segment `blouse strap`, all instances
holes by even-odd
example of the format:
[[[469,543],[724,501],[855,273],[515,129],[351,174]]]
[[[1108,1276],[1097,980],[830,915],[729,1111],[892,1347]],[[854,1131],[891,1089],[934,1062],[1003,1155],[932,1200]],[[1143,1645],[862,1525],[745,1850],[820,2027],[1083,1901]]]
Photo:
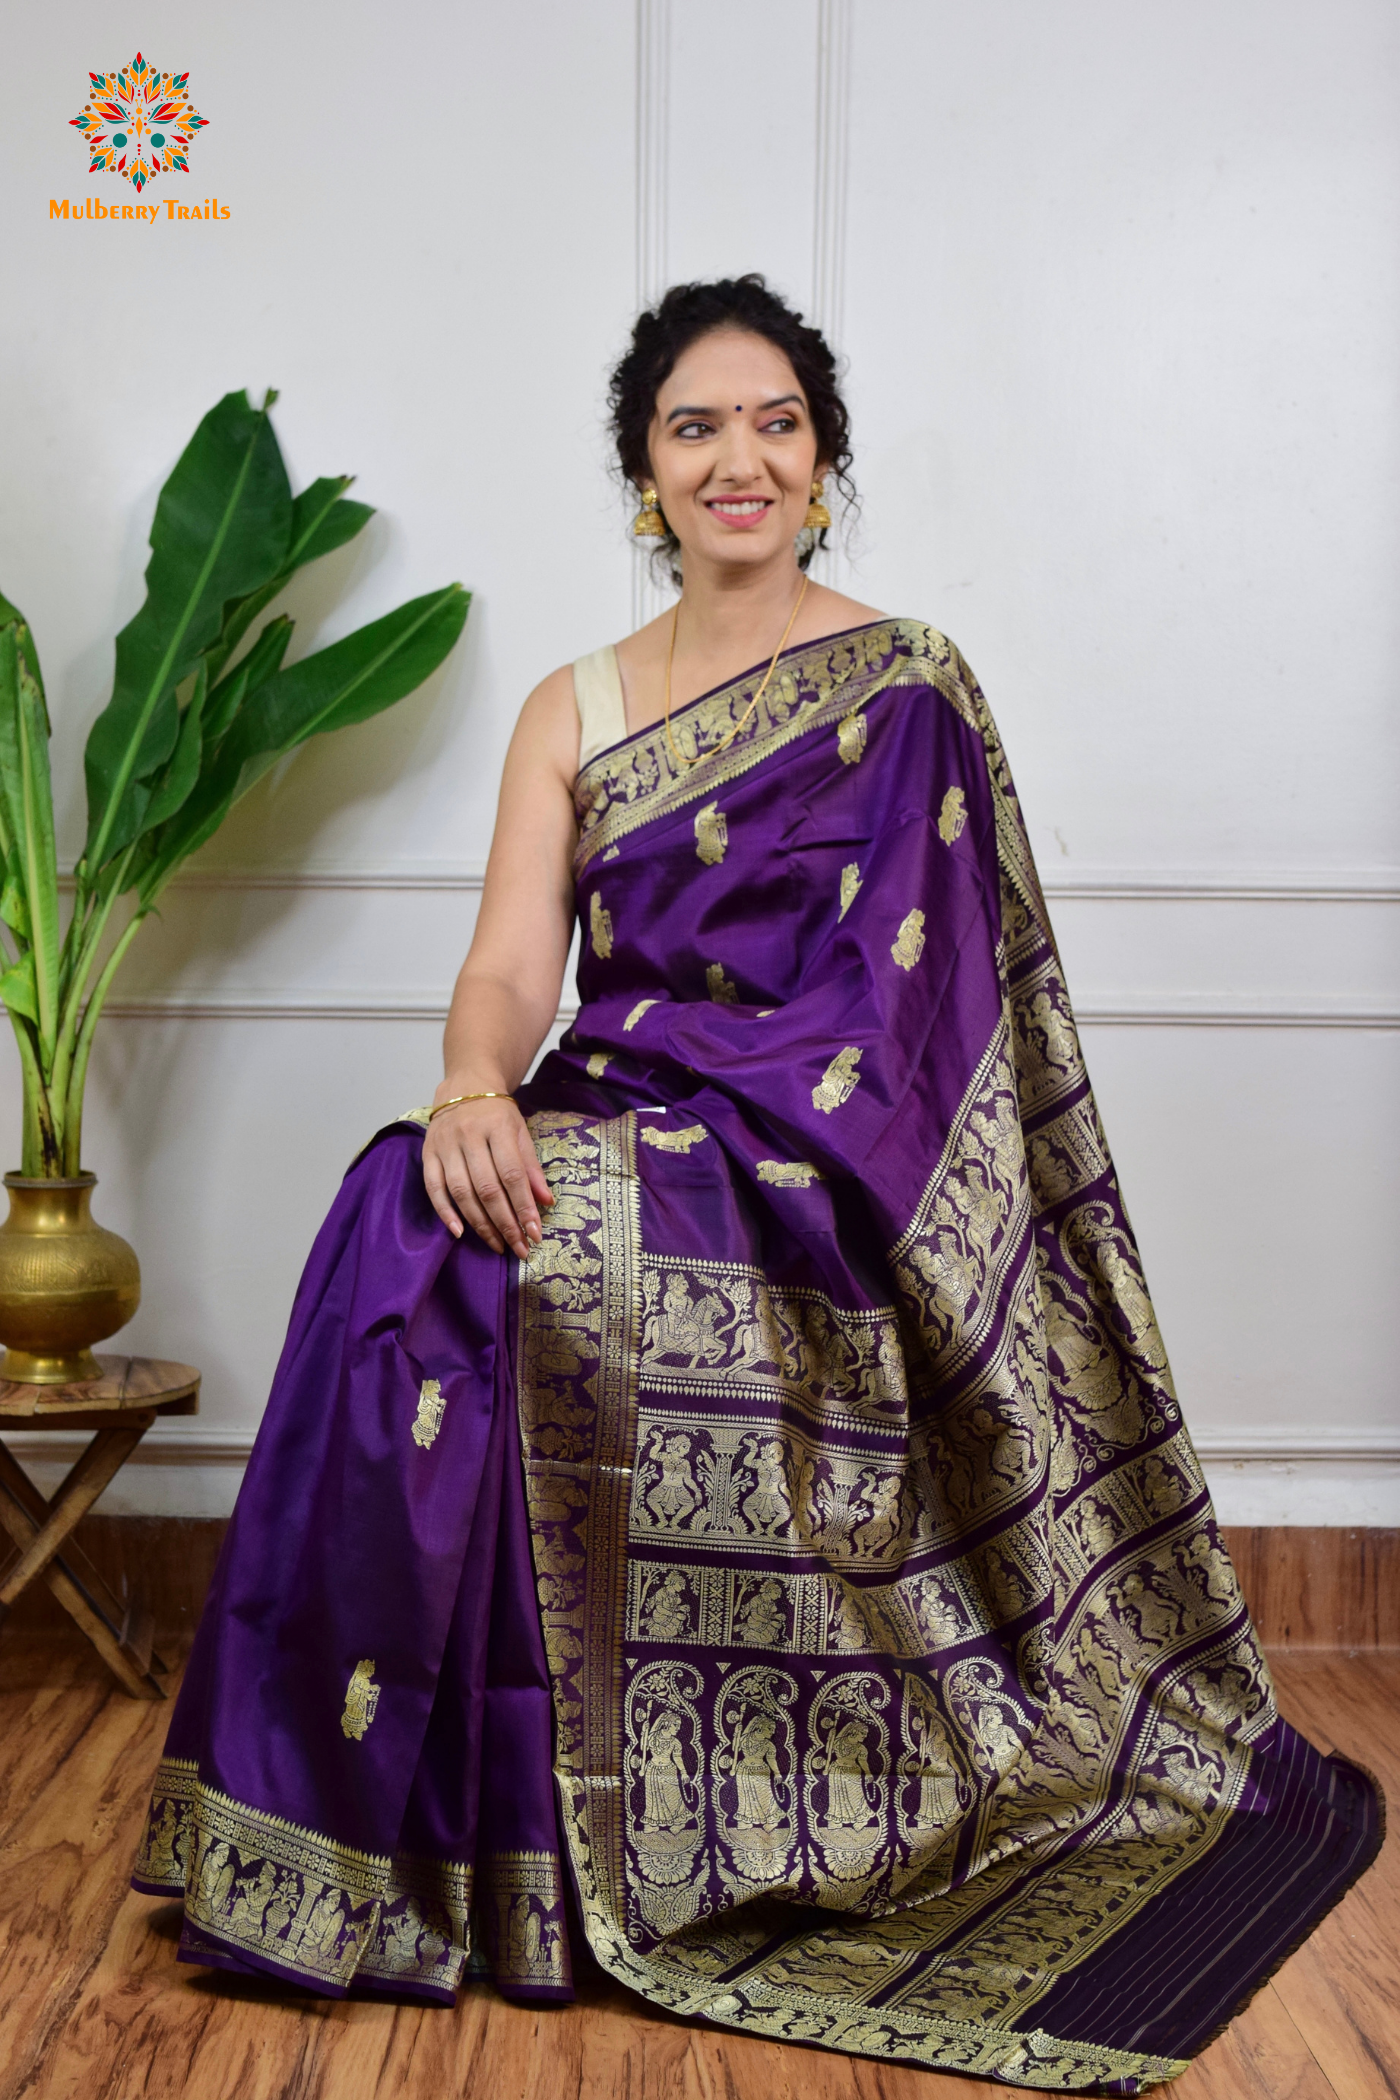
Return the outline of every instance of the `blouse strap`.
[[[627,733],[622,685],[615,646],[608,644],[576,661],[572,667],[575,693],[581,728],[579,767],[581,772],[599,752],[624,739]]]

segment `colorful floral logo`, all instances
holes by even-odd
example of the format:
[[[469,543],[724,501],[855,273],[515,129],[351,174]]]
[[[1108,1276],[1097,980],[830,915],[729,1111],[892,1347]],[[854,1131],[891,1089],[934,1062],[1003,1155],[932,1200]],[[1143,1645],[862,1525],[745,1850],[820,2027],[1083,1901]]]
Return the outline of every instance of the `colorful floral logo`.
[[[131,64],[116,73],[89,75],[93,93],[78,116],[70,121],[82,134],[91,154],[89,172],[107,171],[124,175],[140,193],[154,176],[172,169],[188,172],[187,150],[195,133],[208,123],[196,112],[187,92],[188,75],[157,72],[138,52]]]

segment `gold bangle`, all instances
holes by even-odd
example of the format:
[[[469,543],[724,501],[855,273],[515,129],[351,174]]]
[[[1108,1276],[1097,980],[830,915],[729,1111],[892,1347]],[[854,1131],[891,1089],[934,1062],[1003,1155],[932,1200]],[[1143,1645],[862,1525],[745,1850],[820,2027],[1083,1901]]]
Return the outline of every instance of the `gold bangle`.
[[[441,1113],[466,1101],[493,1098],[512,1098],[506,1092],[488,1091],[469,1093],[454,1097],[431,1108],[429,1114],[429,1123]]]

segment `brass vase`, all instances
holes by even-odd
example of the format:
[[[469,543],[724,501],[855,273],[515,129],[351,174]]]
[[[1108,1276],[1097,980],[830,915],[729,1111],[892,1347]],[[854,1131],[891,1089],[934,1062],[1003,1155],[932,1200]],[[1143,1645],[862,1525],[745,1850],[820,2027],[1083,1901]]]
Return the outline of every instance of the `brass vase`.
[[[132,1318],[140,1302],[140,1272],[136,1254],[123,1239],[92,1221],[89,1202],[97,1179],[91,1172],[67,1179],[39,1179],[6,1172],[3,1179],[10,1198],[10,1214],[0,1229],[0,1340],[7,1344],[0,1379],[52,1386],[93,1380],[103,1375],[90,1345],[116,1332]]]

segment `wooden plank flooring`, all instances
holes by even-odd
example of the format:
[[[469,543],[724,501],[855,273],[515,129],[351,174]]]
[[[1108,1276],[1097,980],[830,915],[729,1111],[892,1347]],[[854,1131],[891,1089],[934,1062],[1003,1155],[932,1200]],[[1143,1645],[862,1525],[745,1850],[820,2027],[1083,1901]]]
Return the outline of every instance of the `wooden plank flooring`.
[[[1007,2088],[684,2027],[596,1976],[573,2007],[541,2012],[512,2006],[478,1986],[455,2012],[315,2000],[275,1986],[236,1982],[175,1964],[178,1906],[135,1896],[125,1885],[169,1711],[114,1692],[99,1662],[75,1641],[20,1639],[10,1630],[0,1651],[0,2100],[340,2100],[745,2100],[972,2100]],[[1393,1847],[1226,2034],[1170,2089],[1176,2100],[1400,2100],[1400,1872]],[[1319,1745],[1356,1755],[1400,1800],[1400,1654],[1312,1652],[1274,1655],[1283,1708]]]

